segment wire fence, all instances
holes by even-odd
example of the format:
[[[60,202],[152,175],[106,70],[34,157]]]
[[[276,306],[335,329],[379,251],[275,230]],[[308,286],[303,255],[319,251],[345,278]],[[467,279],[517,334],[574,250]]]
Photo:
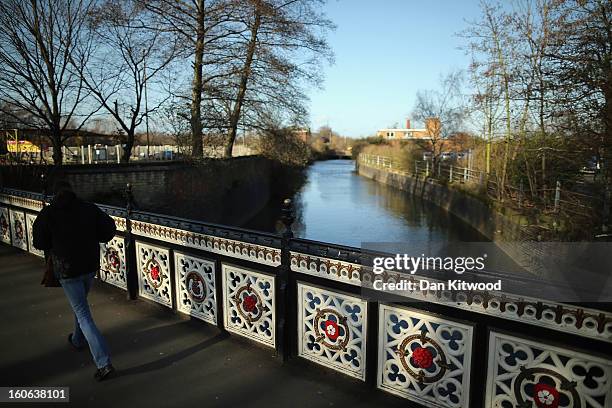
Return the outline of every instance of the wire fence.
[[[582,224],[586,227],[586,223],[600,226],[604,232],[608,231],[611,209],[610,190],[598,191],[591,185],[581,184],[581,189],[586,191],[577,191],[564,188],[559,180],[553,187],[541,188],[533,190],[525,187],[522,183],[515,185],[505,181],[502,189],[499,175],[494,173],[488,174],[483,171],[464,166],[461,162],[440,160],[436,162],[430,161],[415,161],[410,164],[395,158],[361,153],[358,157],[358,162],[365,165],[386,170],[393,173],[408,175],[420,178],[428,178],[444,184],[460,185],[473,192],[506,207],[527,215],[550,215],[557,219],[563,218],[565,223],[577,226]]]

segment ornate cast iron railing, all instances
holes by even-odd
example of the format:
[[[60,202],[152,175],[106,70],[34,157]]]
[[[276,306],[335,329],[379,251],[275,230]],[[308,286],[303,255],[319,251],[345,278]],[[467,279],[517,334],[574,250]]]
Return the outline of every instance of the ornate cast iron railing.
[[[360,249],[293,238],[290,227],[293,220],[290,208],[285,208],[283,220],[289,229],[283,235],[269,234],[133,210],[128,190],[128,205],[124,208],[100,205],[117,223],[117,234],[110,242],[101,246],[100,280],[127,292],[128,296],[154,302],[174,311],[217,326],[221,329],[276,349],[281,359],[298,356],[424,406],[443,407],[612,407],[612,314],[603,310],[504,293],[468,292],[456,294],[451,299],[435,291],[415,291],[408,297],[390,297],[382,303],[371,285],[373,274],[362,264],[364,256]],[[3,189],[0,193],[0,241],[42,256],[31,244],[32,223],[46,200],[41,194]],[[385,272],[382,276],[388,280],[398,279],[394,274]]]

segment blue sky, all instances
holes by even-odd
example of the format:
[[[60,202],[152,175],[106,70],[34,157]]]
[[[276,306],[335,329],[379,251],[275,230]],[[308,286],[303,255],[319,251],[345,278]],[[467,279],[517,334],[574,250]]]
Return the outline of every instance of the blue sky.
[[[335,53],[335,65],[325,67],[325,80],[322,90],[314,89],[310,92],[311,104],[311,126],[314,131],[320,126],[328,124],[337,132],[345,136],[356,137],[371,135],[378,129],[397,123],[401,124],[410,116],[417,89],[436,89],[440,75],[455,69],[465,69],[469,63],[469,57],[459,48],[464,41],[455,35],[466,27],[466,20],[475,20],[479,13],[478,0],[434,0],[430,1],[408,0],[329,0],[326,7],[327,16],[337,24],[337,30],[329,35],[328,40]]]

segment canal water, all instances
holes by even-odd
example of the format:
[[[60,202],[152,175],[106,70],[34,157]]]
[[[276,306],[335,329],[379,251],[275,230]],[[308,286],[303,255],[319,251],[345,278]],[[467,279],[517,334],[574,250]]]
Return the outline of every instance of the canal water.
[[[363,242],[441,243],[457,241],[483,242],[488,240],[474,229],[453,215],[428,202],[412,197],[406,192],[387,186],[357,175],[353,160],[330,160],[316,162],[308,168],[306,182],[293,198],[296,211],[296,221],[293,229],[297,237],[357,247],[361,247]],[[272,232],[282,230],[282,225],[279,221],[279,207],[270,205],[243,227]]]

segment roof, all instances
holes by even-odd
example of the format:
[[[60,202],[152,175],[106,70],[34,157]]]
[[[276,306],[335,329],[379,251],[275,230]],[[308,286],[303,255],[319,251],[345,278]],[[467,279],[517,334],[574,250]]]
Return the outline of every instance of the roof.
[[[426,132],[427,130],[428,129],[412,128],[406,128],[402,129],[396,128],[398,129],[382,129],[378,130],[379,132],[386,131],[393,131],[412,132]]]

